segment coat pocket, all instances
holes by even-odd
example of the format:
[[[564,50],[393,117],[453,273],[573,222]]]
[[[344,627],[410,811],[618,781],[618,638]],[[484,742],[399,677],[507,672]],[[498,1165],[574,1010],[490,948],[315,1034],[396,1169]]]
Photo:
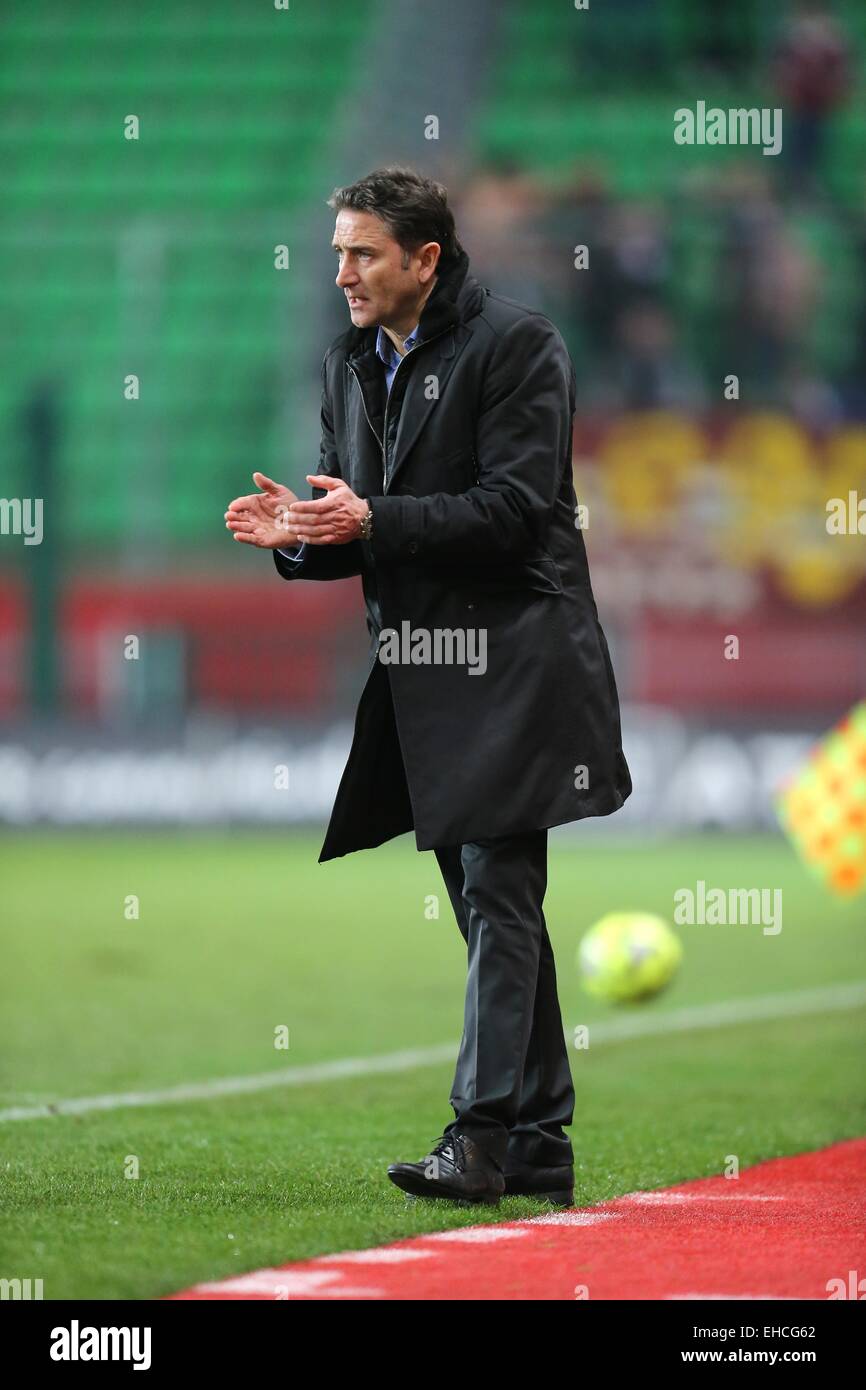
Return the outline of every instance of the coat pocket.
[[[512,595],[528,591],[561,596],[563,592],[558,566],[552,556],[543,555],[530,558],[519,564],[498,570],[493,568],[483,570],[473,577],[468,587],[480,596]]]
[[[550,556],[542,556],[525,562],[526,580],[527,587],[540,592],[562,594],[562,585],[558,567],[554,559]]]

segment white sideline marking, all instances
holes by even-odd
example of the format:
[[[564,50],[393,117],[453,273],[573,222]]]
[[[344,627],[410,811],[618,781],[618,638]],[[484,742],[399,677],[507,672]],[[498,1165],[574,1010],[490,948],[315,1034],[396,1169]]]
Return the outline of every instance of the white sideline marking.
[[[712,1293],[686,1293],[665,1295],[665,1299],[669,1301],[697,1300],[732,1301],[803,1301],[797,1296],[780,1296],[764,1294],[734,1294]]]
[[[357,1076],[410,1070],[456,1058],[456,1044],[450,1043],[422,1049],[415,1049],[372,1057],[348,1058],[238,1077],[216,1078],[201,1082],[181,1084],[160,1090],[121,1093],[64,1100],[32,1107],[17,1107],[0,1110],[0,1122],[33,1119],[170,1103],[214,1099],[222,1096],[253,1093],[277,1087],[302,1085]]]
[[[527,1219],[529,1224],[575,1226],[588,1226],[618,1220],[618,1213],[599,1213],[587,1211],[578,1211],[549,1214]]]
[[[382,1297],[382,1289],[374,1287],[346,1286],[344,1274],[339,1271],[329,1272],[313,1270],[288,1270],[277,1268],[267,1268],[244,1275],[230,1276],[223,1280],[203,1282],[194,1286],[189,1292],[206,1293],[268,1295],[276,1301],[299,1297],[321,1298],[344,1297]]]
[[[222,1280],[204,1281],[194,1286],[195,1291],[268,1294],[274,1297],[321,1292],[323,1288],[338,1282],[343,1276],[338,1272],[311,1270],[287,1270],[276,1267],[267,1267],[249,1273],[229,1276]]]
[[[674,1205],[700,1201],[745,1202],[751,1201],[756,1202],[787,1201],[785,1195],[766,1195],[745,1193],[741,1194],[737,1193],[706,1194],[644,1191],[628,1194],[615,1200],[644,1205]]]
[[[427,1240],[439,1242],[470,1243],[490,1243],[519,1238],[529,1233],[522,1227],[510,1226],[482,1226],[476,1227],[458,1228],[430,1234],[422,1238]]]
[[[0,1123],[185,1102],[252,1093],[285,1086],[296,1086],[360,1076],[401,1072],[456,1059],[457,1044],[451,1043],[369,1057],[349,1058],[237,1077],[223,1077],[156,1090],[74,1098],[35,1106],[18,1106],[0,1110]],[[653,1035],[677,1033],[799,1015],[850,1010],[866,1004],[866,980],[854,983],[710,1004],[632,1018],[613,1019],[589,1024],[590,1043],[621,1041]]]
[[[318,1263],[361,1263],[396,1264],[431,1258],[436,1252],[425,1249],[421,1249],[386,1246],[313,1257]]]

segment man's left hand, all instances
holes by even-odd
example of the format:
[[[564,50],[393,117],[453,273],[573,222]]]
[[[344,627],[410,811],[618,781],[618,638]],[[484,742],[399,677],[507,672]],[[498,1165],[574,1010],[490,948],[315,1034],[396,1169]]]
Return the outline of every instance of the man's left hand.
[[[308,501],[295,501],[289,508],[292,524],[298,539],[311,544],[345,544],[359,537],[362,519],[367,515],[368,502],[357,497],[343,480],[325,475],[317,476],[307,475],[307,480],[312,486],[328,490],[325,497]]]

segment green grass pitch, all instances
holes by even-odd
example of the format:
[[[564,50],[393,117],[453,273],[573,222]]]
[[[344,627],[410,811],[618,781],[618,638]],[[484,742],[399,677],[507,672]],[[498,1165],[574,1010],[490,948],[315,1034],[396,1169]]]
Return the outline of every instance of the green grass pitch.
[[[0,1108],[167,1086],[453,1042],[455,1058],[461,1030],[465,953],[432,853],[417,854],[412,838],[318,866],[319,835],[247,831],[235,834],[6,834],[0,841],[0,949],[3,959]],[[389,1161],[420,1158],[452,1116],[448,1100],[453,1061],[393,1074],[371,1075],[194,1102],[0,1123],[0,1277],[43,1278],[45,1298],[148,1298],[242,1271],[438,1229],[534,1214],[542,1206],[510,1198],[493,1211],[406,1200],[385,1176]],[[866,979],[864,904],[834,902],[808,877],[782,839],[706,836],[656,843],[582,837],[552,838],[546,914],[556,953],[566,1033],[584,1023]],[[723,1171],[726,1155],[737,1154],[742,1166],[866,1133],[865,1011],[849,1010],[630,1039],[574,1051],[576,1199],[579,1205]],[[593,1001],[580,990],[573,959],[581,932],[605,912],[636,907],[672,918],[674,891],[701,879],[709,886],[783,888],[783,930],[766,937],[758,926],[680,926],[686,958],[674,986],[653,1002],[625,1012]],[[289,1050],[274,1048],[274,1029],[289,1028]],[[129,894],[140,900],[138,920],[124,916]],[[425,915],[430,894],[439,895],[439,920]],[[124,1176],[130,1155],[138,1160],[139,1177]]]

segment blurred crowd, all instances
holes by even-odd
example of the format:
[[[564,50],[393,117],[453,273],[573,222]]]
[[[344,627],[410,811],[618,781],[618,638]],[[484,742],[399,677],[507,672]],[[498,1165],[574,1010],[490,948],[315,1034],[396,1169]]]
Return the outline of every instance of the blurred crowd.
[[[763,58],[749,48],[750,24],[725,29],[740,36],[738,44],[710,42],[696,18],[693,61],[706,80],[697,94],[708,93],[710,76],[744,77],[740,106],[771,104],[784,110],[784,147],[777,158],[762,157],[760,149],[724,150],[717,161],[674,146],[657,195],[625,198],[617,189],[617,171],[594,160],[577,160],[565,178],[549,179],[509,158],[490,159],[458,190],[455,205],[460,234],[481,283],[548,312],[565,336],[578,369],[581,409],[600,412],[660,408],[704,409],[722,402],[725,378],[736,375],[742,397],[753,406],[780,409],[812,427],[866,418],[866,205],[857,197],[841,197],[828,172],[833,152],[833,122],[852,100],[856,68],[843,27],[819,4],[801,4],[789,14]],[[574,247],[588,247],[588,268],[575,268]]]

